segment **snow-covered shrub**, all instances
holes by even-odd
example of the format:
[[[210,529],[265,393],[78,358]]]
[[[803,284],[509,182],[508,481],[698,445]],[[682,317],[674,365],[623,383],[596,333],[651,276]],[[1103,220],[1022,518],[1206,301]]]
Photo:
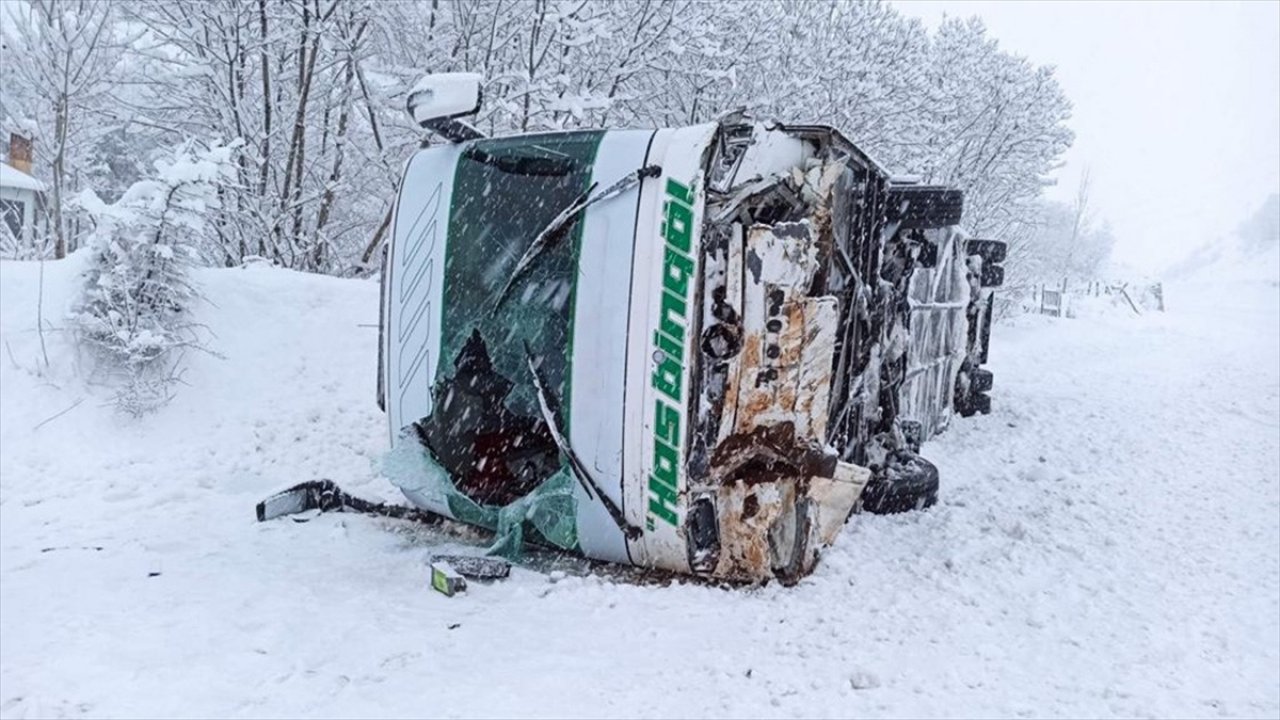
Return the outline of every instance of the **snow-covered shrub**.
[[[0,221],[0,259],[11,260],[38,260],[52,257],[52,247],[43,233],[37,235],[33,238],[21,237],[13,233],[7,223]]]
[[[188,273],[207,232],[206,213],[217,206],[218,186],[232,176],[231,145],[198,151],[185,144],[156,165],[156,178],[134,183],[115,204],[105,204],[91,191],[84,191],[77,200],[96,224],[90,242],[91,255],[82,295],[73,310],[71,320],[78,339],[98,360],[97,369],[119,385],[116,400],[120,409],[137,416],[168,402],[181,373],[181,359],[186,349],[204,349],[199,326],[191,319],[191,303],[197,296]]]

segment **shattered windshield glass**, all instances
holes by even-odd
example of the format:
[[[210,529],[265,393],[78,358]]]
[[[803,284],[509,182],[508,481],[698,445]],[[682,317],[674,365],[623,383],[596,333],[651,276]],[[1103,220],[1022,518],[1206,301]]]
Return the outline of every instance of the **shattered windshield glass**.
[[[432,414],[414,425],[418,438],[465,498],[449,496],[455,515],[475,514],[481,507],[509,506],[544,485],[569,486],[543,482],[562,471],[562,461],[552,432],[541,414],[537,387],[527,357],[535,357],[547,389],[567,408],[572,391],[569,381],[573,339],[572,319],[581,223],[576,219],[538,254],[536,261],[512,280],[520,258],[547,224],[587,191],[601,133],[591,131],[476,141],[460,155],[455,176],[444,273],[441,359],[434,381]],[[567,431],[569,418],[561,416],[558,424]]]

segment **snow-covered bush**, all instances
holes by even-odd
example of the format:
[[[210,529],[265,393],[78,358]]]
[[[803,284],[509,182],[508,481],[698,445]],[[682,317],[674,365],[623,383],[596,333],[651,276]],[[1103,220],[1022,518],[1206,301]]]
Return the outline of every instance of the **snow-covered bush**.
[[[115,204],[105,204],[91,191],[84,191],[77,200],[96,224],[90,242],[91,255],[82,295],[73,310],[71,320],[79,342],[94,354],[98,371],[119,385],[116,400],[120,409],[137,416],[168,402],[181,373],[181,358],[187,349],[207,350],[189,311],[197,295],[188,274],[207,232],[206,214],[218,204],[218,187],[232,175],[231,145],[198,151],[185,144],[156,164],[156,177],[133,184]]]

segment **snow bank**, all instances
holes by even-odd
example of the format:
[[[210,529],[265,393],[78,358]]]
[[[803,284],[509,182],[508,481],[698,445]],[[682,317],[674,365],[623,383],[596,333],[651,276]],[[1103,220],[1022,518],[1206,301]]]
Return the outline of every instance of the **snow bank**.
[[[300,480],[327,477],[368,498],[398,499],[374,469],[387,441],[383,417],[374,406],[377,283],[310,276],[260,266],[197,273],[209,301],[197,310],[225,359],[193,356],[182,392],[157,414],[134,422],[102,405],[110,393],[89,384],[57,328],[71,299],[79,256],[45,264],[43,304],[50,366],[44,367],[36,325],[38,264],[0,262],[0,508],[0,716],[511,716],[1276,716],[1280,711],[1280,417],[1280,307],[1263,295],[1238,297],[1231,313],[1207,300],[1175,305],[1164,322],[1107,323],[1030,318],[994,330],[991,358],[996,380],[994,414],[957,423],[925,452],[943,472],[941,503],[926,513],[854,519],[811,576],[797,586],[728,591],[694,584],[640,584],[636,574],[545,557],[538,569],[517,568],[509,580],[448,599],[427,589],[429,555],[479,546],[479,540],[361,516],[328,514],[307,522],[254,522],[252,506],[265,495]]]

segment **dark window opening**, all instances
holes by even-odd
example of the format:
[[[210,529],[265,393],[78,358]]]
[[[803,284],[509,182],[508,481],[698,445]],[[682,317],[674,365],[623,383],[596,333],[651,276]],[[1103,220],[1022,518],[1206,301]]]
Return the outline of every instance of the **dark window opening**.
[[[11,199],[0,199],[0,214],[3,218],[4,224],[12,236],[17,239],[23,238],[23,231],[25,212],[25,202]]]

